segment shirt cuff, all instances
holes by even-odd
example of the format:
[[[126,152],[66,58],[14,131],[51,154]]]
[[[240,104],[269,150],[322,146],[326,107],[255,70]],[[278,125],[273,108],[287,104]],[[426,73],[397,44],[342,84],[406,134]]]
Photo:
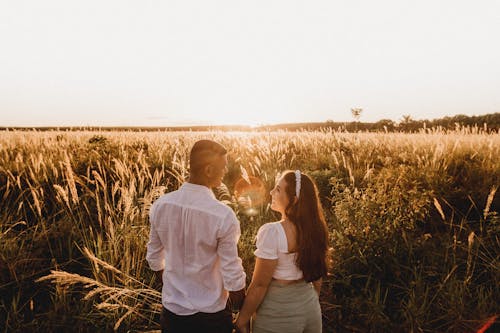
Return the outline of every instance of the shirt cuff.
[[[164,269],[165,267],[165,260],[160,260],[162,261],[148,261],[149,265],[151,269],[151,270],[156,271],[160,271]]]
[[[233,281],[224,283],[224,289],[226,289],[228,291],[238,291],[246,287],[246,275],[244,272],[241,277]]]

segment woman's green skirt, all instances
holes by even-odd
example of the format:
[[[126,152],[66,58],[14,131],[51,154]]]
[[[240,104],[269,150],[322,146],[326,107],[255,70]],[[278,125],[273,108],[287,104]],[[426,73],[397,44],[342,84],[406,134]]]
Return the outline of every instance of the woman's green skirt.
[[[253,332],[256,333],[320,333],[322,330],[322,325],[321,310],[318,295],[313,287],[312,283],[301,282],[285,285],[273,280],[270,285],[262,303],[257,310],[255,319],[253,322]]]

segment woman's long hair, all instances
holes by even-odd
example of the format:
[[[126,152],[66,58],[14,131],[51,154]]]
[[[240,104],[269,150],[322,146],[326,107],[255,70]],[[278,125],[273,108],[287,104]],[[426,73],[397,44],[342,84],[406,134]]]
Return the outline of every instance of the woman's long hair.
[[[285,171],[283,177],[287,185],[285,190],[290,201],[285,210],[286,217],[296,226],[296,234],[297,252],[296,265],[302,270],[305,281],[310,282],[315,281],[327,275],[328,268],[327,264],[328,260],[327,256],[328,248],[328,231],[319,197],[317,188],[314,182],[308,175],[301,173],[301,185],[298,200],[296,200],[296,176],[294,171]]]

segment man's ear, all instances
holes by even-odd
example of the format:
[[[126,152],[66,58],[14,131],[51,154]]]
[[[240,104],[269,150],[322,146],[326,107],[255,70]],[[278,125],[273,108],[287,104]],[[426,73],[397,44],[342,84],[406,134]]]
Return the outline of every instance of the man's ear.
[[[205,175],[210,178],[212,175],[214,171],[214,169],[212,165],[211,164],[207,164],[204,169]]]

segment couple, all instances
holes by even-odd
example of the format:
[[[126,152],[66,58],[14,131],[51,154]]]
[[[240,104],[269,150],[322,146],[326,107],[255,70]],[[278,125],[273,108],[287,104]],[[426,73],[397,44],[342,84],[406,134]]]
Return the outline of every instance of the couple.
[[[147,249],[147,260],[152,270],[156,272],[163,283],[161,324],[163,333],[198,332],[231,333],[234,326],[238,332],[250,332],[250,319],[256,313],[253,323],[253,332],[322,332],[322,325],[319,295],[322,279],[327,273],[326,257],[328,246],[328,233],[316,187],[310,177],[297,171],[287,171],[279,179],[270,193],[272,198],[271,208],[282,215],[281,221],[264,224],[258,231],[255,251],[256,261],[251,283],[245,293],[246,276],[236,247],[240,236],[240,225],[233,211],[226,205],[216,200],[211,189],[220,186],[227,169],[227,151],[221,144],[208,140],[200,140],[194,144],[190,153],[190,178],[180,188],[161,197],[152,205],[150,212],[151,231]],[[240,309],[236,322],[232,323],[232,309]]]

